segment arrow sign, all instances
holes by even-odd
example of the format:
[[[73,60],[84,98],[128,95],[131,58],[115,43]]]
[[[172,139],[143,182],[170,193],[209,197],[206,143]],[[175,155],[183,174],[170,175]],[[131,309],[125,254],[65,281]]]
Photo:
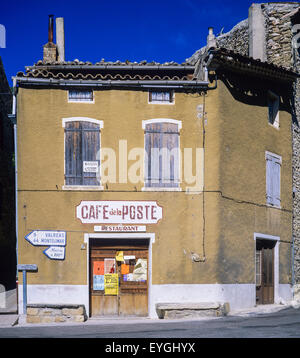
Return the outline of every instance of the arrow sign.
[[[65,247],[51,246],[43,251],[43,252],[49,259],[54,260],[64,260],[65,258]]]
[[[37,230],[39,231],[33,231],[26,235],[25,238],[28,242],[35,246],[66,246],[66,232],[64,231],[41,231]]]

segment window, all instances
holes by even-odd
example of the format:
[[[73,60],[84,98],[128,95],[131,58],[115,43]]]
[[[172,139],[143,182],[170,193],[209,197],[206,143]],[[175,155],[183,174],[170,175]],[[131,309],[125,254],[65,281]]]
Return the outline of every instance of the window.
[[[78,120],[65,120],[64,124],[65,132],[65,186],[100,186],[100,120],[99,123],[90,122],[86,120],[82,121]]]
[[[145,188],[167,188],[175,190],[179,187],[180,182],[179,177],[179,131],[181,128],[181,122],[173,120],[152,120],[144,122],[145,136]]]
[[[280,188],[281,184],[281,167],[282,161],[281,157],[277,155],[272,153],[266,152],[266,190],[267,204],[277,207],[281,207],[281,192]]]
[[[279,97],[272,92],[270,90],[268,93],[268,102],[269,116],[268,114],[269,122],[270,124],[277,128],[279,128],[279,103],[280,105]]]
[[[173,91],[150,91],[149,94],[149,101],[150,103],[165,104],[169,104],[174,102],[174,98]]]
[[[93,91],[91,90],[69,90],[68,95],[68,100],[71,102],[93,102]]]

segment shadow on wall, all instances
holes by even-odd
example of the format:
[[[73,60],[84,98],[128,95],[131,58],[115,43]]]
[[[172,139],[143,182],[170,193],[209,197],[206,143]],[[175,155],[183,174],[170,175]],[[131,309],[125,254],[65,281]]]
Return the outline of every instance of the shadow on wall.
[[[255,80],[249,76],[221,72],[218,77],[224,84],[230,92],[234,99],[245,104],[264,107],[268,107],[268,92],[271,91],[277,94],[280,98],[280,110],[285,111],[291,114],[294,122],[297,122],[293,107],[293,87],[283,84],[285,83],[279,84],[271,81],[263,80],[259,82],[256,77]]]

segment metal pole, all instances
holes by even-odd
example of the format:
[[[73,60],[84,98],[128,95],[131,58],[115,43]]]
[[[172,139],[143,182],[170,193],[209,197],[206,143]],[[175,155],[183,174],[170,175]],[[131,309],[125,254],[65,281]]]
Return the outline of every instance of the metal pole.
[[[26,274],[26,270],[23,270],[23,314],[27,314],[27,289]]]

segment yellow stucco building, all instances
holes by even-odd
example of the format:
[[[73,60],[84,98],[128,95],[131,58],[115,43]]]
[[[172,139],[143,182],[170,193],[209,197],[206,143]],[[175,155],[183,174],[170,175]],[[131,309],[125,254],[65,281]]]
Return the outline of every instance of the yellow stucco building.
[[[96,64],[58,61],[46,58],[15,77],[15,84],[18,88],[17,100],[18,186],[18,264],[36,264],[39,270],[27,273],[27,304],[83,304],[89,316],[104,315],[131,315],[157,317],[156,304],[163,303],[229,302],[231,309],[251,307],[256,304],[273,303],[291,299],[292,238],[292,165],[290,92],[295,75],[290,71],[220,49],[207,52],[197,65],[178,64],[100,62]],[[19,276],[19,311],[23,309],[23,280]]]

